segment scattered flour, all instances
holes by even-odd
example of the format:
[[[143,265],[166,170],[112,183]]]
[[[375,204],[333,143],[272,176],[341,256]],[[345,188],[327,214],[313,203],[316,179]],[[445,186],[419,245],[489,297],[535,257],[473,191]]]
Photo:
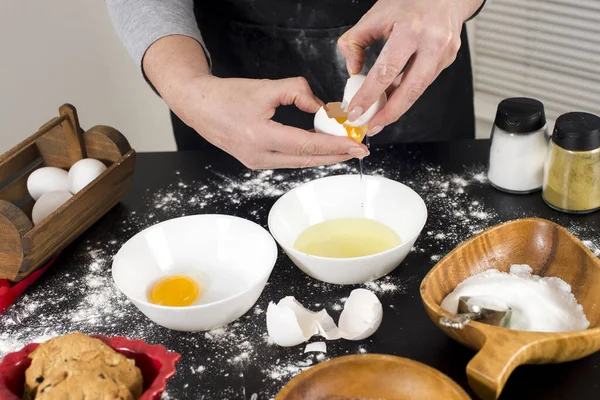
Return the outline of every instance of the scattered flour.
[[[0,317],[0,359],[6,353],[15,351],[32,342],[42,342],[56,336],[76,330],[93,333],[96,327],[114,327],[119,321],[127,320],[133,311],[128,300],[113,284],[110,275],[110,261],[113,256],[108,254],[107,248],[114,248],[114,244],[110,243],[106,246],[87,246],[85,252],[78,257],[77,271],[65,274],[51,284],[37,290],[30,290]]]
[[[157,191],[147,191],[138,210],[117,210],[123,214],[123,219],[112,228],[114,232],[95,232],[103,241],[72,243],[69,273],[60,272],[31,289],[0,317],[0,358],[32,341],[42,341],[74,330],[143,339],[151,343],[169,343],[185,354],[177,367],[187,375],[177,374],[162,399],[190,398],[206,379],[219,379],[219,392],[205,392],[206,398],[239,398],[240,377],[250,367],[259,371],[264,377],[259,398],[271,398],[291,378],[310,366],[329,358],[323,354],[303,355],[292,349],[283,349],[273,345],[268,336],[264,324],[264,311],[270,299],[262,297],[253,310],[232,325],[202,334],[175,334],[150,322],[114,287],[110,275],[111,259],[124,241],[144,228],[165,220],[186,215],[215,212],[244,216],[264,225],[273,200],[299,184],[322,177],[338,174],[357,173],[356,162],[349,162],[332,166],[301,170],[267,171],[251,171],[234,178],[217,174],[207,165],[208,179],[200,181],[183,180],[179,173],[175,172],[173,183]],[[416,191],[426,202],[430,216],[427,225],[427,233],[421,236],[411,251],[430,260],[431,265],[458,244],[476,233],[499,222],[498,216],[476,193],[487,181],[484,166],[464,171],[459,175],[444,172],[440,167],[415,163],[404,165],[400,177],[397,160],[372,157],[375,162],[366,162],[365,173],[402,181]],[[347,289],[315,281],[303,276],[290,290],[275,272],[269,282],[276,299],[293,293],[298,298],[309,298],[336,311],[341,311],[346,298],[340,298]],[[380,295],[393,295],[392,300],[405,293],[410,281],[393,274],[363,286]],[[587,239],[585,244],[600,257],[598,230],[573,223],[569,228],[576,236]],[[365,353],[367,348],[359,344],[349,352]],[[515,218],[527,216],[515,211]]]
[[[278,359],[272,366],[265,369],[263,371],[270,379],[285,383],[294,376],[302,372],[313,365],[318,361],[316,355],[309,354],[308,356],[301,360],[290,362],[282,362]],[[323,361],[326,357],[322,357]]]
[[[511,307],[513,311],[510,327],[513,329],[543,332],[557,332],[583,330],[588,328],[590,324],[583,311],[583,307],[579,305],[571,291],[571,286],[560,278],[554,277],[542,277],[532,274],[532,268],[528,265],[512,265],[509,273],[501,272],[495,269],[491,269],[469,277],[462,282],[442,301],[441,306],[451,312],[456,312],[458,305],[458,299],[462,296],[483,296],[499,300]]]
[[[365,287],[373,292],[378,294],[382,293],[384,294],[388,293],[392,293],[400,291],[406,291],[406,286],[399,283],[395,283],[392,281],[392,277],[389,275],[381,279],[375,281],[371,281],[364,284]]]

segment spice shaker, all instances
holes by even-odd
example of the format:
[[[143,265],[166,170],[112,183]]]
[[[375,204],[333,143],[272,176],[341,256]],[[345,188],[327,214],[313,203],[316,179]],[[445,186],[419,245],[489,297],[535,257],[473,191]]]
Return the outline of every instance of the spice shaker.
[[[581,112],[571,112],[560,116],[557,120],[554,129],[544,173],[543,197],[545,202],[551,207],[560,211],[572,213],[587,213],[600,209],[600,117],[592,114]]]
[[[494,187],[505,192],[522,194],[534,192],[542,188],[544,166],[550,139],[546,122],[544,107],[540,101],[529,98],[508,98],[499,103],[491,136],[492,140],[489,160],[488,179]]]

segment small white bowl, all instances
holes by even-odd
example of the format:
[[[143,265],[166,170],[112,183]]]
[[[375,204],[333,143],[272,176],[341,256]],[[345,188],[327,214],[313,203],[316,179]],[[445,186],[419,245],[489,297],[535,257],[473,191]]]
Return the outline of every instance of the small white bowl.
[[[367,282],[381,277],[391,272],[404,260],[424,227],[427,217],[427,210],[424,202],[418,194],[408,187],[398,182],[381,177],[363,175],[361,183],[360,175],[340,175],[318,179],[304,184],[283,195],[274,205],[269,213],[268,224],[270,232],[296,266],[313,278],[324,282],[336,284],[355,284]],[[313,256],[296,250],[294,244],[300,234],[310,226],[330,219],[364,217],[383,223],[397,233],[402,240],[401,244],[387,251],[368,256],[352,258],[333,258]]]
[[[202,331],[214,329],[232,322],[247,312],[256,302],[263,290],[277,259],[277,247],[271,235],[262,227],[245,219],[224,215],[193,215],[169,220],[150,227],[137,234],[124,244],[114,258],[112,268],[113,279],[116,285],[149,319],[166,328],[183,331]],[[206,291],[205,295],[200,297],[199,303],[184,307],[171,307],[152,304],[148,300],[148,291],[155,282],[164,277],[173,274],[184,274],[197,279]]]

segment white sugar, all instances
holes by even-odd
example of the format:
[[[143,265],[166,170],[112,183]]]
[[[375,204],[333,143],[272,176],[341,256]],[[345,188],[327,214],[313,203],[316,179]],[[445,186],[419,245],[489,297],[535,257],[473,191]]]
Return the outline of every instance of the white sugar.
[[[530,265],[520,264],[511,266],[510,273],[501,272],[495,269],[491,269],[469,277],[462,282],[442,301],[441,306],[452,313],[457,311],[459,296],[483,296],[496,299],[510,306],[513,310],[510,327],[512,329],[543,332],[553,332],[574,331],[587,329],[590,325],[585,315],[582,307],[571,292],[571,286],[563,280],[556,277],[541,277],[533,274]]]

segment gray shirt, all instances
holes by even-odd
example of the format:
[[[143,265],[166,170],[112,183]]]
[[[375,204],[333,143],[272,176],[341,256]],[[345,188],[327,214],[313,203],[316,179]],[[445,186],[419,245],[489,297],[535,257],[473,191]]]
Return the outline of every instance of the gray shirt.
[[[144,54],[153,43],[163,37],[171,35],[185,35],[198,41],[203,47],[210,63],[210,56],[205,46],[194,15],[194,0],[105,0],[113,24],[118,35],[137,65],[141,68]]]

